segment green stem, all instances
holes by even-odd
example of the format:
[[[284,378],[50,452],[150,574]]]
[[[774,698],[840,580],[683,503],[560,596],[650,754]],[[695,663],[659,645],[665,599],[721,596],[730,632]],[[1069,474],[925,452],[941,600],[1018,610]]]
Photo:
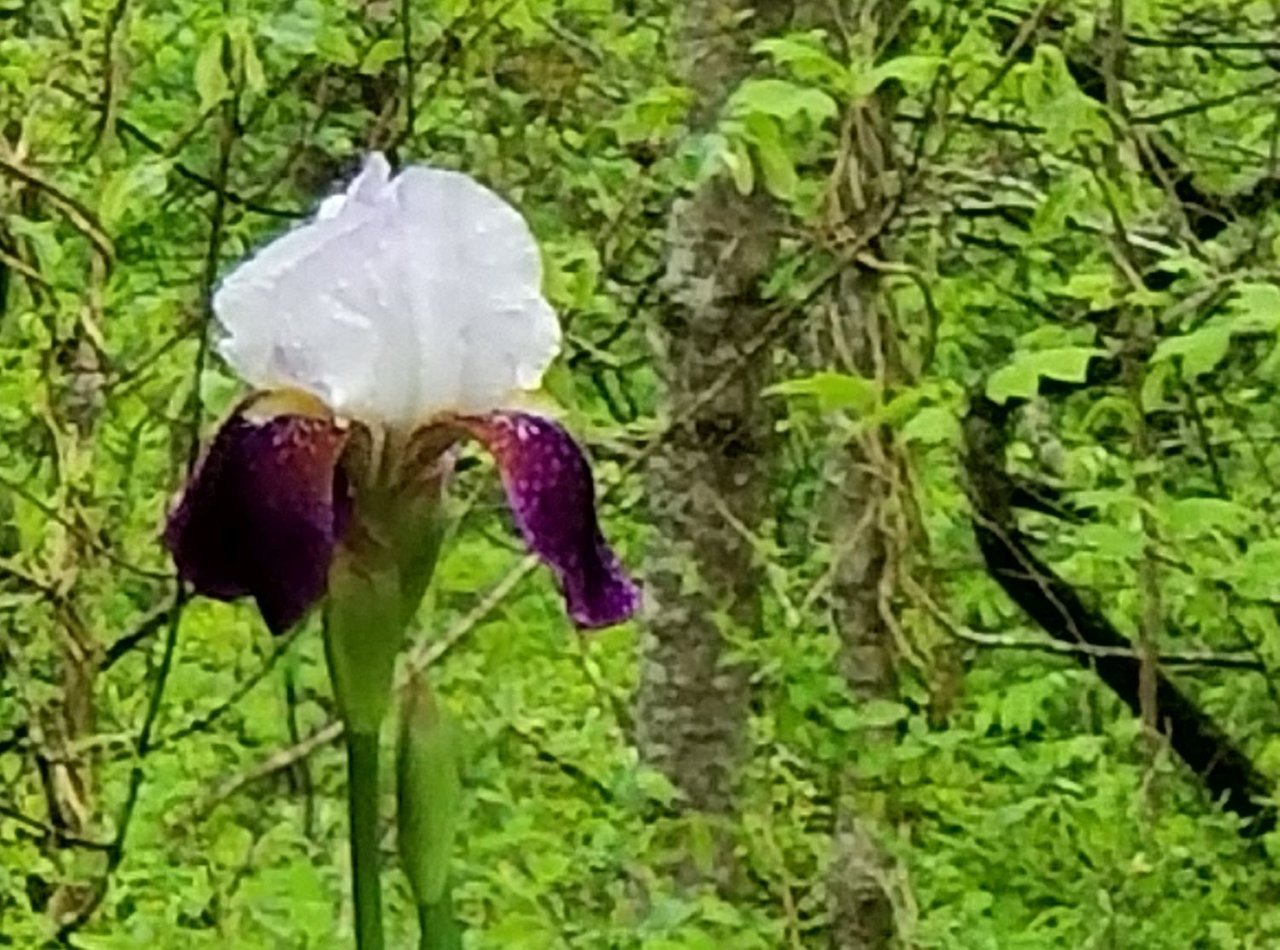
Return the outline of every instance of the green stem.
[[[419,942],[419,950],[461,950],[461,932],[453,916],[451,896],[447,888],[441,900],[433,904],[418,904]]]
[[[378,820],[378,732],[358,732],[348,729],[346,736],[348,756],[348,786],[351,854],[357,943],[358,950],[384,950],[382,922]]]

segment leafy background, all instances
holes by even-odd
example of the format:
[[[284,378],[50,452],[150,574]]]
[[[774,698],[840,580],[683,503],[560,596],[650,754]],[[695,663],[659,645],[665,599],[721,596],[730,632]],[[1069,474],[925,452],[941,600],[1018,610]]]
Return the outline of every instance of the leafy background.
[[[1274,833],[1249,839],[1096,677],[1046,640],[990,579],[974,546],[960,455],[960,422],[973,392],[1025,404],[1010,452],[1013,469],[1055,484],[1087,517],[1027,516],[1042,553],[1128,635],[1155,629],[1159,650],[1233,660],[1179,666],[1177,680],[1269,776],[1280,775],[1277,495],[1276,339],[1277,21],[1270,3],[903,4],[897,40],[870,59],[843,52],[832,34],[789,28],[755,45],[750,76],[730,89],[710,131],[689,124],[690,95],[673,66],[673,5],[645,0],[335,2],[0,0],[0,945],[41,946],[61,901],[94,897],[92,912],[62,939],[74,947],[327,947],[350,940],[342,760],[317,629],[273,643],[251,608],[194,601],[178,612],[157,532],[192,445],[241,393],[203,343],[207,292],[219,273],[316,204],[373,148],[473,173],[523,209],[539,239],[567,344],[547,386],[594,454],[609,535],[641,575],[649,545],[643,463],[680,409],[663,403],[650,335],[662,302],[667,218],[674,199],[713,175],[775,200],[786,223],[765,293],[798,313],[841,236],[821,214],[847,102],[884,95],[903,164],[885,289],[910,374],[891,392],[836,372],[807,373],[780,345],[771,395],[781,447],[771,491],[774,519],[755,541],[767,580],[765,636],[726,632],[753,672],[749,743],[731,832],[747,884],[728,890],[687,882],[680,865],[714,861],[708,829],[634,747],[635,625],[576,637],[545,574],[525,570],[488,462],[468,459],[452,499],[454,533],[411,645],[466,735],[466,817],[457,855],[457,903],[470,947],[767,948],[827,945],[826,874],[836,775],[855,765],[861,807],[889,855],[896,941],[916,947],[1265,947],[1280,944]],[[857,432],[871,414],[905,445],[920,530],[909,542],[921,597],[901,597],[901,701],[854,702],[835,665],[838,641],[814,604],[829,554],[815,535],[820,445]],[[1120,37],[1125,110],[1108,107],[1085,63]],[[407,888],[392,874],[391,945],[412,941]],[[1178,166],[1153,176],[1141,135],[1160,133]],[[1094,360],[1129,360],[1126,372],[1082,386]],[[175,612],[181,621],[164,693],[155,690]]]

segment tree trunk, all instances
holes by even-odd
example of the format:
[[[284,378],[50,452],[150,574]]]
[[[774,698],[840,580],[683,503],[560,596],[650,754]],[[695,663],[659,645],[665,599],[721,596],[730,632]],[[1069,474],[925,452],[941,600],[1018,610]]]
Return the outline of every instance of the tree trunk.
[[[901,533],[897,527],[893,486],[899,484],[897,455],[888,433],[872,430],[852,438],[833,454],[825,490],[832,545],[830,615],[841,643],[840,670],[856,702],[897,698],[893,623]],[[858,780],[855,768],[849,766],[841,777],[828,881],[831,947],[835,950],[877,950],[891,946],[894,935],[893,907],[885,881],[891,866],[870,832],[869,819],[857,807]],[[873,275],[852,273],[844,275],[836,308],[835,345],[845,356],[835,362],[845,371],[884,378],[883,321],[879,283]],[[892,742],[891,733],[865,735],[865,742]]]
[[[870,428],[845,434],[828,461],[824,500],[832,554],[829,614],[841,645],[840,670],[856,702],[897,699],[895,634],[898,566],[910,532],[900,499],[904,483],[903,460],[886,429]],[[893,867],[870,830],[875,817],[859,808],[859,779],[853,766],[841,775],[827,884],[831,947],[835,950],[880,950],[891,946],[895,937],[894,910],[888,882]],[[890,105],[884,93],[846,106],[840,148],[828,198],[827,224],[873,257],[882,258],[887,250],[879,236],[891,207],[888,186],[892,165]],[[878,272],[853,263],[840,276],[822,319],[816,323],[816,356],[820,365],[878,381],[882,391],[901,376],[886,299]],[[843,37],[868,62],[885,53],[885,25],[895,21],[896,2],[849,0],[838,4],[808,4],[797,11],[800,21],[820,25]],[[891,732],[863,736],[865,742],[892,742]]]
[[[770,363],[770,348],[761,342],[767,317],[757,288],[776,250],[776,214],[764,195],[740,196],[722,176],[704,183],[674,205],[669,223],[668,298],[657,334],[657,364],[664,381],[665,412],[673,426],[648,471],[655,540],[648,561],[641,676],[637,699],[637,739],[646,761],[663,771],[683,794],[689,808],[714,816],[732,812],[733,783],[747,710],[747,669],[726,659],[726,635],[751,637],[759,628],[761,579],[751,540],[763,516],[769,467],[769,423],[761,395]],[[703,129],[713,124],[722,103],[748,68],[751,41],[770,26],[781,3],[753,5],[742,0],[691,0],[678,13],[680,69],[695,95],[693,123]]]

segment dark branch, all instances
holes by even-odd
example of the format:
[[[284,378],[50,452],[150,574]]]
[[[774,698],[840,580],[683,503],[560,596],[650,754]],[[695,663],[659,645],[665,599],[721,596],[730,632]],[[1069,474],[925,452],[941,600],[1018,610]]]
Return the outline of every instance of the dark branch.
[[[1014,483],[1004,467],[1007,422],[1011,410],[978,395],[973,398],[965,423],[965,469],[969,478],[973,529],[989,575],[1048,635],[1061,643],[1098,648],[1075,656],[1079,664],[1094,671],[1136,715],[1142,714],[1139,687],[1141,664],[1130,643],[1100,611],[1088,605],[1077,591],[1032,552],[1014,517]],[[1157,727],[1172,749],[1196,774],[1215,800],[1247,821],[1243,831],[1251,836],[1265,833],[1276,826],[1276,807],[1267,801],[1273,790],[1272,784],[1238,746],[1162,671],[1157,671],[1156,701],[1158,712]]]

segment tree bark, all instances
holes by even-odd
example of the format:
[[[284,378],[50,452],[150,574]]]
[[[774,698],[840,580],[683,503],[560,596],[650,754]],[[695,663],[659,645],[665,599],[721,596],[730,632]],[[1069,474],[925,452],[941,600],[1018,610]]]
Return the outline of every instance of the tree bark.
[[[894,637],[892,627],[901,537],[896,528],[894,489],[898,459],[889,434],[874,430],[852,437],[832,454],[825,492],[831,539],[830,616],[841,645],[839,668],[856,702],[897,698]],[[832,950],[879,950],[893,945],[894,929],[893,905],[885,882],[892,866],[872,835],[871,816],[863,815],[857,805],[859,781],[855,766],[848,767],[840,777],[830,864],[827,881]],[[862,376],[884,376],[884,320],[878,279],[864,272],[843,275],[835,312],[835,365]],[[893,742],[888,730],[864,736],[866,742]]]
[[[775,253],[776,212],[764,195],[742,196],[720,175],[676,202],[669,220],[669,258],[665,277],[666,303],[656,334],[657,365],[664,382],[664,410],[672,426],[648,471],[655,540],[648,561],[641,672],[637,701],[637,739],[645,759],[667,775],[693,810],[719,816],[732,812],[734,774],[739,761],[748,703],[747,669],[726,657],[729,636],[754,636],[759,629],[762,576],[755,561],[752,536],[763,517],[770,460],[769,422],[762,394],[771,360],[769,347],[760,344],[767,317],[758,289]],[[751,41],[776,23],[782,3],[734,0],[690,0],[677,13],[679,68],[694,94],[693,122],[701,130],[713,125],[721,105],[748,69]]]

